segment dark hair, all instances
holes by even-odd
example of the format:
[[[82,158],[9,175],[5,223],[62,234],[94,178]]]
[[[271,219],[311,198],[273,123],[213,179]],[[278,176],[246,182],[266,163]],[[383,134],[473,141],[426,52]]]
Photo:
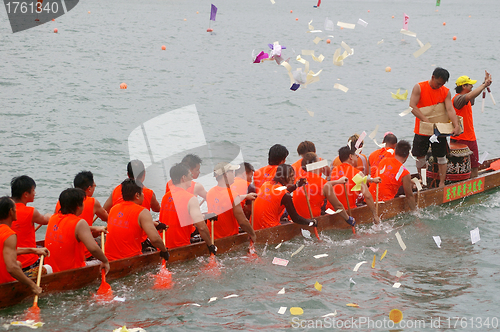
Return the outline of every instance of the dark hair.
[[[188,154],[182,159],[181,163],[185,164],[189,169],[190,170],[191,170],[197,167],[197,165],[201,165],[202,161],[202,159],[196,155],[192,154]]]
[[[189,172],[189,170],[186,165],[182,163],[178,163],[171,167],[170,172],[170,177],[172,181],[173,184],[176,185],[180,183],[183,176],[188,176]]]
[[[93,176],[92,172],[88,171],[82,171],[75,176],[74,181],[74,186],[75,188],[79,188],[85,191],[88,188],[93,186],[94,182]]]
[[[142,185],[143,184],[139,185],[141,183],[132,179],[126,179],[121,183],[121,187],[122,195],[124,201],[133,201],[136,193],[137,193],[141,194],[143,189],[142,190]]]
[[[2,196],[4,197],[0,197],[0,220],[3,220],[7,218],[11,209],[15,208],[15,204],[13,200],[9,197],[7,196]]]
[[[144,176],[145,172],[145,168],[143,163],[139,160],[131,160],[127,165],[127,173],[129,178],[132,179],[136,180],[140,179]]]
[[[310,141],[304,141],[300,143],[297,148],[297,152],[299,155],[303,155],[309,152],[316,152],[316,149],[314,143]]]
[[[240,168],[234,172],[236,173],[234,174],[240,174],[244,172],[246,173],[255,172],[255,168],[249,163],[248,162],[244,162],[240,164]]]
[[[59,212],[63,214],[76,214],[78,207],[83,206],[83,202],[86,196],[85,192],[79,188],[68,188],[61,193],[59,197],[60,208]]]
[[[312,152],[306,152],[308,153],[304,154],[301,164],[301,167],[305,172],[307,169],[306,165],[309,164],[313,163],[317,161],[317,157],[316,153]]]
[[[456,93],[460,94],[463,90],[463,85],[459,86],[456,86],[455,89]]]
[[[396,136],[393,134],[387,134],[383,139],[383,143],[386,143],[392,145],[397,144],[398,141]]]
[[[287,179],[293,175],[294,177],[295,173],[295,172],[292,166],[288,164],[280,164],[277,168],[275,178],[274,176],[273,181],[280,183],[283,185],[289,184],[288,183]]]
[[[36,184],[34,180],[30,177],[26,175],[23,175],[18,177],[14,177],[11,181],[11,193],[12,197],[17,199],[21,199],[22,195],[26,192],[30,193],[32,189],[36,188]]]
[[[343,146],[338,150],[339,156],[340,161],[343,163],[348,160],[350,155],[354,154],[354,152],[351,148],[347,146]]]
[[[449,72],[445,69],[440,67],[436,67],[432,74],[436,79],[441,78],[445,80],[445,82],[448,82],[449,78]]]
[[[268,160],[268,164],[271,165],[279,165],[282,161],[286,159],[289,154],[289,152],[285,146],[279,144],[275,144],[269,149]]]
[[[405,140],[402,140],[398,142],[395,149],[395,153],[396,155],[404,158],[408,157],[411,147],[411,146],[409,142]]]

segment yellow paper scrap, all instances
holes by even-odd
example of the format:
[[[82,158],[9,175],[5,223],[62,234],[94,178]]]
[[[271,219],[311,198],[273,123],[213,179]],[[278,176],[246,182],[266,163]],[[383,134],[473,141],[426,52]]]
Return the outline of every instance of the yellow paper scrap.
[[[314,54],[312,56],[313,60],[317,62],[321,62],[323,61],[325,57],[321,54],[320,53],[319,57],[315,57]]]
[[[425,52],[431,47],[431,44],[429,43],[427,43],[417,51],[413,53],[413,55],[416,59],[417,58],[423,54]]]
[[[393,99],[402,100],[407,100],[408,92],[408,90],[404,91],[406,92],[402,94],[400,92],[401,88],[400,90],[399,88],[395,94],[391,92],[391,95]]]
[[[314,55],[315,51],[313,50],[302,50],[301,54],[305,56],[308,55]]]
[[[314,285],[314,288],[319,291],[321,292],[322,290],[322,285],[318,282],[316,281]]]
[[[302,250],[303,250],[305,246],[303,245],[301,245],[296,251],[291,254],[291,258],[292,257],[297,254]]]
[[[411,107],[409,107],[409,108],[399,114],[400,117],[402,117],[412,112],[413,108]]]
[[[288,62],[285,62],[285,61],[281,63],[282,67],[283,65],[287,70],[290,80],[290,85],[293,85],[295,82],[295,80],[291,71],[292,69]]]
[[[321,70],[316,73],[315,73],[311,71],[308,72],[305,86],[309,85],[310,84],[314,83],[320,80],[319,78],[319,74],[323,71]],[[306,63],[306,68],[308,68],[309,63]]]
[[[312,19],[308,24],[309,31],[310,30],[314,30],[314,27],[310,24],[314,21]]]
[[[311,117],[314,117],[314,112],[310,111],[306,109],[308,113]]]
[[[401,29],[400,32],[401,33],[408,36],[415,37],[416,39],[416,33],[403,29]]]
[[[302,59],[301,55],[298,55],[296,58],[297,61],[303,64],[305,64],[307,61],[308,60]]]
[[[379,45],[383,43],[385,41],[383,39],[381,40],[378,42],[377,41],[377,45]]]
[[[376,260],[376,255],[374,255],[372,264],[372,268],[375,268]]]
[[[354,303],[349,303],[347,304],[346,305],[346,306],[353,307],[359,307],[359,305]]]
[[[339,47],[335,52],[333,56],[333,61],[334,65],[341,66],[343,66],[343,58],[340,54],[341,50]]]
[[[399,231],[398,233],[397,231],[395,235],[403,251],[406,250],[406,246],[402,239],[400,233],[399,235]]]
[[[113,332],[143,332],[147,331],[141,328],[133,328],[129,329],[125,327],[127,326],[123,326],[123,327],[113,330]]]
[[[354,53],[353,49],[348,46],[343,40],[341,43],[341,47],[342,47],[348,52],[348,56],[349,55],[355,54]]]
[[[385,250],[380,259],[380,262],[386,255],[388,250]]]
[[[318,37],[317,37],[312,41],[316,44],[317,44],[321,41],[324,40],[322,38]]]
[[[298,307],[291,307],[290,310],[291,315],[302,315],[304,312],[302,308]]]
[[[337,26],[348,29],[353,29],[355,28],[355,24],[351,24],[338,21],[337,24]]]
[[[275,1],[274,0],[270,0],[273,5],[275,4]]]
[[[426,186],[427,184],[427,178],[426,174],[427,170],[424,168],[422,168],[421,171],[422,184]]]
[[[346,87],[340,84],[336,83],[335,85],[334,83],[334,89],[338,89],[344,92],[348,92],[346,91],[350,90]]]
[[[373,140],[375,137],[378,131],[379,127],[379,125],[377,124],[374,130],[374,132],[373,130],[371,134],[370,132],[369,138]]]
[[[417,37],[416,40],[421,48],[422,47],[424,46],[424,45]]]
[[[33,320],[27,320],[25,321],[15,321],[10,323],[10,325],[22,326],[31,328],[32,329],[36,329],[43,326],[45,324],[42,322],[36,322]]]
[[[355,186],[350,190],[353,191],[360,191],[361,189],[361,184],[364,183],[366,184],[367,182],[367,176],[362,177],[358,172],[352,179],[355,184]]]
[[[415,183],[417,190],[420,191],[422,190],[422,187],[419,180],[417,179],[419,178],[414,178],[413,177],[412,182]]]

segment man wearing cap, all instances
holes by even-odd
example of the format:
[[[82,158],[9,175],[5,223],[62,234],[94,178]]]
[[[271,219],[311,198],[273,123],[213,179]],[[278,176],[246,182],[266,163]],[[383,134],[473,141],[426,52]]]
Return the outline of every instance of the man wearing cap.
[[[216,165],[214,169],[214,175],[218,183],[218,185],[209,190],[207,194],[207,198],[208,212],[218,214],[218,219],[214,224],[214,238],[217,239],[237,234],[239,233],[239,226],[249,235],[251,240],[255,243],[256,237],[253,229],[245,215],[241,206],[241,198],[238,193],[230,188],[234,181],[234,171],[241,167],[238,165],[231,165],[230,163],[222,162]],[[257,195],[251,192],[244,197],[249,200],[254,199]]]
[[[480,95],[482,91],[492,83],[491,76],[488,72],[485,71],[485,77],[484,81],[480,86],[473,90],[473,86],[478,80],[472,80],[467,76],[461,76],[456,81],[456,86],[455,90],[457,94],[452,98],[452,103],[457,115],[463,116],[464,132],[461,134],[450,139],[457,143],[466,144],[473,153],[471,157],[471,165],[472,169],[471,174],[471,178],[477,177],[479,165],[478,147],[474,130],[472,112],[472,106],[474,103],[476,97]]]
[[[371,177],[376,177],[378,173],[377,172],[379,168],[378,165],[384,158],[389,157],[394,157],[395,153],[395,148],[398,141],[396,136],[391,132],[386,132],[383,139],[383,143],[385,143],[385,146],[371,153],[369,157],[370,173]]]
[[[412,112],[415,116],[414,138],[413,142],[412,155],[417,158],[416,166],[419,174],[421,174],[421,170],[426,164],[426,156],[430,143],[433,156],[437,158],[439,174],[439,187],[444,187],[447,169],[447,161],[446,157],[448,148],[446,137],[441,135],[437,138],[438,142],[434,142],[431,144],[429,136],[419,134],[420,126],[420,122],[431,122],[429,118],[419,109],[436,105],[444,106],[447,114],[453,125],[454,129],[452,135],[460,135],[461,129],[451,101],[451,95],[448,88],[444,87],[449,78],[449,72],[445,69],[439,67],[434,70],[430,80],[418,83],[413,87],[409,105],[412,109]]]

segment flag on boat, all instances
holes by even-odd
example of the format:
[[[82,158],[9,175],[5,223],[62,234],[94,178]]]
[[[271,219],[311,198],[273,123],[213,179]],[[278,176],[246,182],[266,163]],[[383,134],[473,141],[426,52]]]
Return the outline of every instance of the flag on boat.
[[[211,11],[210,20],[215,21],[217,12],[217,7],[215,5],[211,4]]]

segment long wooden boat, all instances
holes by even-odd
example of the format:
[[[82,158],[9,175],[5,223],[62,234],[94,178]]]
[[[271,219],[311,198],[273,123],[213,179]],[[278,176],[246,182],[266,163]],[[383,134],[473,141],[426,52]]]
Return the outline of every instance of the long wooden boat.
[[[496,188],[500,186],[500,171],[493,171],[487,169],[496,159],[483,162],[478,178],[453,183],[443,188],[437,188],[424,190],[417,194],[418,207],[423,208],[433,205],[439,205]],[[78,289],[93,283],[97,284],[100,278],[99,266],[95,265],[46,275],[42,277],[41,286],[45,294],[62,291]],[[111,269],[107,276],[108,280],[120,278],[154,266],[159,266],[161,260],[157,251],[126,259],[117,260],[110,263]],[[288,223],[275,227],[256,231],[257,237],[257,243],[263,244],[267,243],[271,244],[289,240],[301,234],[301,228],[312,229],[292,223]],[[7,283],[0,284],[0,308],[11,306],[33,296],[30,289],[21,283],[15,281]],[[193,259],[199,256],[208,256],[208,251],[205,243],[201,242],[170,250],[169,264]],[[381,219],[388,219],[410,210],[403,197],[399,197],[378,206]],[[222,254],[234,250],[241,249],[243,244],[248,243],[248,236],[244,233],[217,240],[218,254]],[[325,215],[318,218],[318,231],[337,229],[350,229],[349,225],[338,215]],[[358,223],[372,223],[372,212],[365,206],[352,209],[352,214]],[[38,244],[43,245],[43,240]]]

